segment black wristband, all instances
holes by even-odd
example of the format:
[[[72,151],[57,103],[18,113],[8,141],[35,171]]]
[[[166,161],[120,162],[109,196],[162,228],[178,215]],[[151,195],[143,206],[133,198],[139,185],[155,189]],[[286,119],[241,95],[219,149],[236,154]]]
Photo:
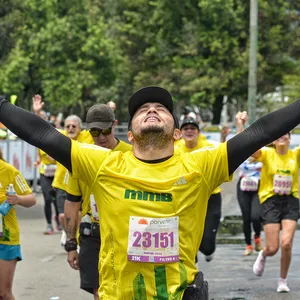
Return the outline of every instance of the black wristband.
[[[77,250],[77,242],[76,238],[72,238],[74,239],[67,240],[65,246],[64,246],[66,251],[68,252]]]

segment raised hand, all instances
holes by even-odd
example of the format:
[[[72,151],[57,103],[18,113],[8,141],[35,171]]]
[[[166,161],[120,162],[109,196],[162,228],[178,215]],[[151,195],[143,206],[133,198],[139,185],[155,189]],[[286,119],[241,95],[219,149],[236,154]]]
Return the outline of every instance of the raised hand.
[[[42,97],[38,94],[37,94],[33,96],[32,101],[32,105],[33,111],[35,114],[39,114],[42,109],[43,109],[44,103],[42,100]]]
[[[225,126],[222,126],[221,133],[221,142],[225,142],[227,137],[231,131],[231,130],[227,125],[223,125]]]
[[[240,124],[245,125],[245,124],[248,120],[248,116],[247,111],[240,112],[240,110],[236,115],[236,120],[238,124]]]

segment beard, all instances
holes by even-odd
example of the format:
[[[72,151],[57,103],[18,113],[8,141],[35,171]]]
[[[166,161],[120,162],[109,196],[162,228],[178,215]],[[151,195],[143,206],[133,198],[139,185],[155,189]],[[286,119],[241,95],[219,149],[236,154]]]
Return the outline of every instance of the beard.
[[[78,135],[76,132],[74,133],[69,133],[67,134],[69,138],[74,139],[76,139]]]
[[[166,144],[172,140],[173,138],[173,132],[169,133],[165,132],[164,128],[159,126],[148,126],[150,127],[143,128],[137,133],[132,132],[135,141],[137,145],[140,150],[146,150],[150,148],[162,149],[165,148]]]

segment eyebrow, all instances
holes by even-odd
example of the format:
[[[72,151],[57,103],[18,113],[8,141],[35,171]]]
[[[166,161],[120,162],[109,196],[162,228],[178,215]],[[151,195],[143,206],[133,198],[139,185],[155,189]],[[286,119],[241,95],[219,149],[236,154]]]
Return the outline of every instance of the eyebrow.
[[[155,106],[161,107],[165,107],[167,109],[163,104],[156,102],[151,102],[149,103],[147,103],[143,104],[139,109],[146,108],[150,106],[150,104],[151,103],[156,103]]]

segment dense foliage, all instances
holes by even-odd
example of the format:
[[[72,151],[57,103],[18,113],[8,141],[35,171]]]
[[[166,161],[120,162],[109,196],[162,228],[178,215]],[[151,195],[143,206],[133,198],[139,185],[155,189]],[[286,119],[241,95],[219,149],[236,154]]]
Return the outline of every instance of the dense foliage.
[[[240,108],[246,108],[247,98],[249,33],[249,1],[235,0],[96,0],[49,0],[45,1],[31,0],[0,0],[0,93],[8,96],[15,93],[18,97],[17,104],[29,110],[32,96],[37,93],[42,94],[47,104],[47,109],[53,112],[77,113],[84,117],[84,112],[92,103],[113,100],[117,103],[117,116],[120,121],[127,121],[127,103],[131,93],[142,86],[154,84],[166,87],[171,91],[177,104],[178,114],[184,105],[192,103],[202,108],[209,107],[214,111],[214,123],[219,123],[223,97],[227,95],[229,101],[235,100]],[[259,7],[258,95],[262,99],[265,94],[272,93],[279,85],[292,102],[299,96],[300,68],[300,1],[276,0],[272,1],[260,0]]]

